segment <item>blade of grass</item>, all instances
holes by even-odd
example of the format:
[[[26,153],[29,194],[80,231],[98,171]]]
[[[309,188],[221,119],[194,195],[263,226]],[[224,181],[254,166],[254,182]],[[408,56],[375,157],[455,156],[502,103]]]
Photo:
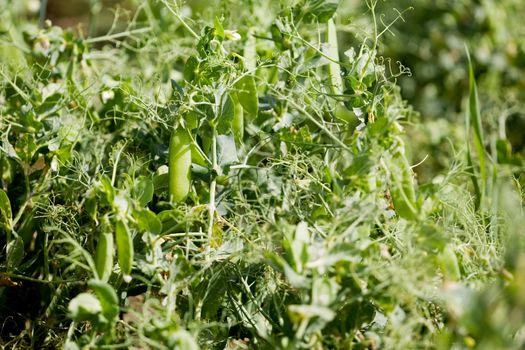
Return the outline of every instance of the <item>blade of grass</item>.
[[[466,50],[468,59],[469,75],[469,96],[468,109],[466,121],[467,133],[467,159],[468,165],[472,170],[472,176],[471,176],[476,194],[476,209],[480,208],[483,202],[483,198],[486,186],[485,152],[484,145],[484,139],[479,106],[479,101],[476,82],[470,54],[467,47]],[[479,164],[479,183],[478,178],[473,167],[472,154],[468,143],[470,138],[470,127],[472,126],[474,133],[474,141]]]

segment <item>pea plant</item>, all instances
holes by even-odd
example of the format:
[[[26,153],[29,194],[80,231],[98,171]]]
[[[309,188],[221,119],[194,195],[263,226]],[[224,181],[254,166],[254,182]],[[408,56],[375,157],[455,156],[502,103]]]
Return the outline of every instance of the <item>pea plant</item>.
[[[100,37],[84,37],[46,22],[43,28],[19,19],[14,11],[2,13],[7,27],[18,26],[21,32],[1,31],[0,56],[9,58],[0,67],[0,230],[0,313],[6,321],[0,331],[1,345],[13,348],[109,349],[114,348],[157,349],[367,349],[434,348],[463,342],[468,346],[483,338],[476,328],[462,327],[459,308],[454,308],[457,290],[484,298],[475,288],[504,271],[504,235],[498,228],[502,208],[492,196],[510,187],[487,174],[504,170],[510,179],[518,168],[501,167],[485,150],[475,82],[471,72],[470,111],[466,129],[473,127],[475,153],[465,141],[468,156],[439,181],[419,184],[404,131],[416,114],[401,96],[396,80],[410,71],[378,54],[379,39],[392,25],[375,20],[371,37],[344,24],[345,6],[337,0],[219,1],[213,9],[191,8],[176,0],[136,2],[127,27]],[[368,12],[375,16],[377,1],[366,1]],[[340,37],[353,35],[346,44]]]

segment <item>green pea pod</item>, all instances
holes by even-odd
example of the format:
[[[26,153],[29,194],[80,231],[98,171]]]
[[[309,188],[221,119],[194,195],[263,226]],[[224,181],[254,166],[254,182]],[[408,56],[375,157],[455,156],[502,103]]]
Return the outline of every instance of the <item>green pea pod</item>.
[[[169,192],[170,200],[174,202],[181,202],[185,200],[190,191],[191,177],[191,169],[192,157],[191,146],[192,142],[186,130],[179,128],[173,132],[170,139],[169,154]]]
[[[131,278],[130,275],[132,268],[134,251],[132,238],[129,228],[125,222],[119,219],[116,223],[116,237],[118,261],[119,265],[124,276],[124,280],[128,282]]]
[[[399,216],[408,220],[417,220],[419,212],[415,192],[413,179],[407,159],[401,151],[397,151],[395,155],[393,156],[390,168],[392,185],[391,194],[395,210]]]
[[[97,245],[96,249],[95,262],[98,278],[103,281],[107,281],[112,273],[113,267],[114,241],[112,232],[101,232]]]
[[[238,96],[234,93],[232,93],[231,96],[234,103],[234,114],[232,122],[232,131],[235,139],[238,143],[242,142],[244,135],[244,114],[242,105],[239,101]]]
[[[245,112],[252,116],[257,116],[259,106],[258,105],[258,97],[257,88],[254,77],[250,75],[246,75],[238,81],[235,87],[237,92],[238,99],[242,106]]]

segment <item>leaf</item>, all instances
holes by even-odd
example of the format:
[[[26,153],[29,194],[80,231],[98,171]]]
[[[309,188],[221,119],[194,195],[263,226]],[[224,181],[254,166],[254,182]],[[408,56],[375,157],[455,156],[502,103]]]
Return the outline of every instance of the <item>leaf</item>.
[[[113,287],[109,284],[105,282],[98,280],[92,279],[88,281],[88,286],[95,291],[97,297],[100,302],[102,308],[102,312],[105,318],[111,323],[115,323],[119,314],[119,302],[118,297]]]
[[[217,147],[218,165],[223,166],[238,162],[237,151],[234,138],[232,135],[217,135]]]
[[[295,231],[291,245],[292,254],[295,262],[296,269],[299,273],[303,273],[303,268],[309,258],[308,253],[308,246],[310,239],[310,235],[307,223],[303,221],[298,224]]]
[[[92,219],[96,222],[98,222],[98,201],[96,197],[94,196],[88,196],[85,201],[84,203],[84,207],[86,211],[90,217]]]
[[[12,214],[10,202],[6,192],[2,189],[0,189],[0,209],[2,221],[4,221],[7,225],[9,231],[12,225]]]
[[[327,22],[335,13],[339,5],[340,0],[304,0],[300,5],[296,7],[296,18],[302,18],[303,21],[311,23],[316,21],[322,23]]]
[[[69,317],[77,322],[88,321],[97,321],[97,315],[102,312],[102,306],[100,302],[95,295],[88,293],[81,293],[71,300],[68,306]]]
[[[154,191],[154,187],[153,183],[149,178],[141,176],[137,180],[133,189],[132,190],[132,197],[138,201],[140,207],[145,207],[153,198]]]
[[[153,176],[153,180],[154,190],[155,194],[159,195],[164,192],[168,190],[169,174],[169,167],[165,165],[161,165],[157,170]]]
[[[153,212],[148,209],[140,209],[142,210],[137,210],[133,213],[138,225],[140,229],[144,231],[154,233],[152,234],[159,235],[162,231],[162,224],[158,217]]]
[[[300,320],[306,320],[310,319],[314,317],[318,317],[328,322],[332,320],[336,315],[334,311],[327,307],[320,306],[314,305],[289,305],[288,309],[293,319]]]
[[[467,162],[469,167],[472,171],[471,180],[472,180],[476,196],[476,209],[479,209],[483,202],[487,180],[485,165],[485,156],[484,139],[480,113],[479,106],[479,102],[475,77],[469,52],[467,47],[466,51],[467,51],[469,74],[469,107],[466,119],[467,141]],[[472,155],[469,144],[471,123],[474,131],[474,141],[479,163],[479,181],[473,165]]]
[[[111,181],[106,175],[102,175],[98,183],[100,185],[98,186],[102,193],[104,193],[109,204],[112,204],[114,200],[115,192],[114,194],[114,189],[111,183]]]
[[[229,93],[225,99],[222,106],[221,113],[218,119],[217,124],[217,132],[220,134],[226,134],[230,133],[232,125],[233,120],[235,115],[235,103],[233,99]]]
[[[337,283],[335,278],[329,278],[325,276],[314,279],[312,287],[312,304],[322,306],[329,307],[332,302],[337,298],[337,294],[340,288]]]
[[[64,346],[64,350],[80,350],[80,348],[77,344],[70,340],[67,340]]]
[[[258,102],[258,98],[257,89],[254,77],[251,75],[246,75],[238,81],[235,85],[237,96],[239,101],[246,112],[256,117],[259,107]]]
[[[7,261],[6,263],[8,271],[12,271],[16,269],[20,264],[22,262],[25,255],[24,244],[23,239],[19,236],[15,234],[14,239],[10,241],[7,245]]]
[[[187,60],[185,65],[184,66],[184,79],[189,82],[193,82],[198,76],[199,61],[197,57],[195,56],[190,56]]]
[[[224,29],[218,17],[215,17],[214,22],[214,32],[215,36],[219,37],[220,39],[224,40],[225,34],[225,33]]]
[[[7,135],[5,135],[3,141],[2,148],[8,157],[18,160],[21,160],[17,153],[15,149],[10,143],[8,140]]]
[[[265,256],[267,263],[275,270],[283,274],[291,285],[296,288],[309,288],[309,280],[305,277],[297,273],[288,263],[285,259],[278,255],[267,252]]]

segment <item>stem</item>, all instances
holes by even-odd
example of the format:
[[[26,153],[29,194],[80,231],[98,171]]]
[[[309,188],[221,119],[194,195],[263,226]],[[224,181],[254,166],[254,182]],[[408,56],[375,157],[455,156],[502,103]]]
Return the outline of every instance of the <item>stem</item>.
[[[289,99],[288,102],[298,110],[305,116],[309,119],[317,126],[328,136],[337,144],[347,151],[351,151],[350,147],[345,144],[328,129],[315,118],[292,99]]]
[[[119,38],[126,37],[130,36],[134,34],[140,34],[145,33],[151,31],[151,27],[146,27],[144,28],[140,28],[126,31],[118,33],[107,35],[91,38],[84,40],[85,43],[89,44],[106,41],[111,41]]]
[[[47,5],[48,0],[42,0],[40,1],[39,18],[39,24],[41,28],[42,26],[43,28],[46,17]]]
[[[215,208],[216,185],[216,180],[215,175],[211,181],[210,188],[209,215],[208,236],[208,245],[207,249],[209,252],[210,248],[213,234],[213,226],[216,207]],[[216,171],[218,167],[217,162],[217,147],[216,128],[217,127],[213,126],[212,133],[212,167],[213,171]],[[206,255],[209,257],[209,254]]]
[[[124,149],[125,145],[123,145],[120,150],[117,151],[115,157],[112,174],[111,183],[112,186],[115,186],[116,176],[118,163],[119,163],[122,152]]]
[[[376,16],[375,9],[377,3],[378,2],[374,0],[366,3],[371,11],[373,21],[374,35],[374,39],[373,46],[371,51],[369,51],[367,60],[365,65],[360,73],[360,76],[359,81],[362,81],[369,65],[372,59],[373,54],[375,57],[376,48],[377,50],[378,37],[377,20]]]
[[[191,28],[184,20],[179,13],[172,8],[167,2],[166,0],[163,0],[163,2],[171,13],[179,20],[185,29],[189,31],[191,35],[197,39],[200,39],[199,35],[191,29]]]

